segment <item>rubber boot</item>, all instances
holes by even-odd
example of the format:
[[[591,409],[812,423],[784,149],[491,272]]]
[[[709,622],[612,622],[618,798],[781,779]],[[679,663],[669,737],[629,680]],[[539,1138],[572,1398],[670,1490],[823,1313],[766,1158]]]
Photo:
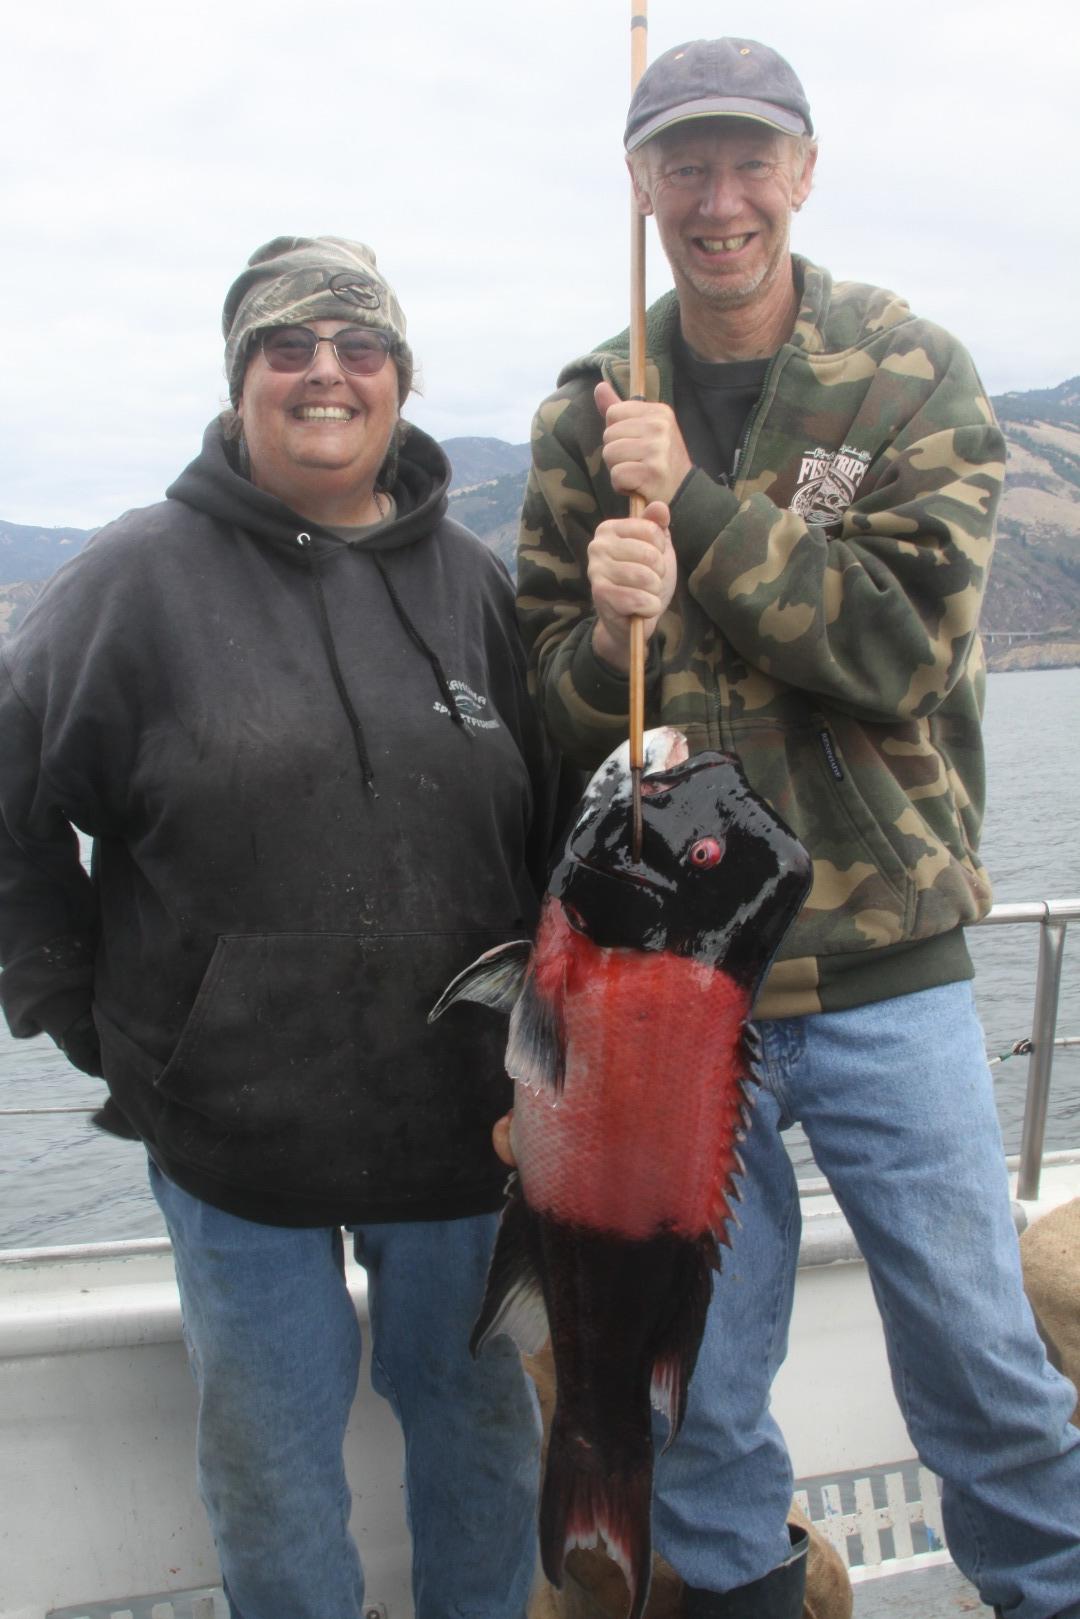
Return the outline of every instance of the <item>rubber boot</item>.
[[[758,1580],[724,1593],[685,1586],[682,1613],[684,1619],[802,1619],[809,1538],[804,1528],[788,1524],[793,1552],[788,1560]]]

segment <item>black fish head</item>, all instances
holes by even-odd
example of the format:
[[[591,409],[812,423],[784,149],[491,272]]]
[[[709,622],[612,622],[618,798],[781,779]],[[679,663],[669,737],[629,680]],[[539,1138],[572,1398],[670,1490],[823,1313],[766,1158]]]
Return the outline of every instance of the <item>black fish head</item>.
[[[756,986],[810,889],[811,863],[803,846],[770,806],[751,790],[735,758],[715,751],[689,754],[684,736],[667,727],[647,732],[642,783],[642,843],[640,860],[633,859],[631,840],[631,779],[628,744],[624,744],[597,770],[580,803],[561,860],[552,873],[548,891],[561,900],[571,924],[602,947],[671,952],[719,966],[744,985]]]

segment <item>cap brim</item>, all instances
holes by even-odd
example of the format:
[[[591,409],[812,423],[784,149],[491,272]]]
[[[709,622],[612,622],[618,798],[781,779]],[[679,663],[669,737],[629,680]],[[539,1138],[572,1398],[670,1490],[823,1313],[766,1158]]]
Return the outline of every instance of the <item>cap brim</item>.
[[[630,153],[662,131],[680,123],[697,119],[722,116],[744,118],[759,122],[786,134],[800,136],[810,133],[807,123],[799,114],[763,101],[744,98],[725,98],[709,97],[680,105],[650,119],[625,140],[625,150]]]

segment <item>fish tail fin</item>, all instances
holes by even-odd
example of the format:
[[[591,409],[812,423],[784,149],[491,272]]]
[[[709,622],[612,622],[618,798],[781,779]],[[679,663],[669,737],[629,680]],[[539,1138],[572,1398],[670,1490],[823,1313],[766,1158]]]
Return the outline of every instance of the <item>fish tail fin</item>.
[[[518,1176],[514,1173],[507,1184],[507,1201],[502,1214],[489,1267],[484,1298],[470,1341],[471,1353],[477,1356],[489,1339],[504,1333],[509,1335],[523,1353],[535,1354],[542,1348],[550,1332],[541,1284],[534,1257],[533,1224],[535,1218],[525,1202]]]
[[[639,1463],[616,1472],[597,1473],[596,1466],[581,1466],[581,1443],[556,1409],[548,1447],[540,1509],[540,1549],[543,1569],[548,1580],[561,1589],[567,1551],[577,1547],[591,1547],[602,1536],[609,1557],[618,1565],[627,1583],[630,1598],[626,1619],[640,1619],[647,1600],[651,1575],[651,1523],[652,1461],[651,1448],[643,1454]]]

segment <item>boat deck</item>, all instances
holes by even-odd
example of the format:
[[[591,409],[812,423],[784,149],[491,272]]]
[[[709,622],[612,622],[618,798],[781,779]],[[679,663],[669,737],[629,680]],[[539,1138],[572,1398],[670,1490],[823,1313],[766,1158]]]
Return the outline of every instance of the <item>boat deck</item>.
[[[853,1619],[954,1619],[965,1614],[986,1613],[975,1591],[950,1561],[936,1565],[861,1581],[854,1586]],[[201,1588],[195,1591],[152,1594],[85,1606],[50,1610],[45,1619],[228,1619],[227,1607],[221,1589]],[[373,1603],[367,1611],[367,1619],[395,1619],[382,1604]]]
[[[973,1586],[957,1571],[944,1546],[937,1479],[915,1460],[799,1480],[795,1499],[848,1567],[854,1596],[853,1619],[954,1619],[959,1614],[986,1613]],[[42,1619],[229,1619],[222,1588],[205,1584],[193,1590],[167,1591],[51,1608]],[[530,1604],[529,1619],[612,1619],[607,1608],[583,1586],[571,1579],[564,1601],[556,1598],[550,1587],[543,1587]],[[411,1619],[412,1607],[406,1582],[389,1583],[377,1575],[369,1581],[370,1602],[364,1619]]]
[[[854,1587],[853,1619],[955,1619],[961,1615],[981,1614],[988,1617],[989,1611],[981,1603],[975,1590],[952,1563],[933,1568],[886,1576]]]

